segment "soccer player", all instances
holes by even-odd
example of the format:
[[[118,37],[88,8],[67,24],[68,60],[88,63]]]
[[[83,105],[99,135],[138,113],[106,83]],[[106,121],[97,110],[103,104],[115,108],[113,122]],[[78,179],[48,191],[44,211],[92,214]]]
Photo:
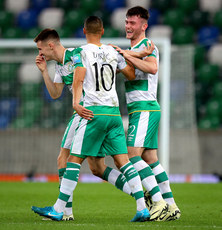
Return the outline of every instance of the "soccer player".
[[[53,29],[43,29],[34,40],[36,42],[39,53],[36,58],[36,64],[41,72],[48,91],[50,95],[53,99],[57,99],[61,96],[64,86],[68,87],[69,91],[72,93],[73,74],[74,68],[74,63],[73,56],[79,52],[78,49],[72,48],[67,49],[61,44],[59,34]],[[128,194],[131,194],[131,191],[125,178],[119,171],[110,167],[106,166],[103,159],[101,159],[95,163],[95,162],[90,159],[88,159],[89,166],[93,173],[95,175],[100,177],[114,185],[119,189]],[[57,164],[60,182],[60,185],[63,176],[65,172],[67,160],[70,154],[70,150],[72,141],[75,131],[75,129],[78,125],[80,117],[77,113],[74,113],[70,120],[64,133],[61,145],[60,152],[57,159]],[[74,219],[72,211],[72,195],[71,195],[64,212],[63,220],[72,220]],[[57,62],[55,66],[55,74],[54,81],[52,81],[49,75],[47,67],[47,61],[51,60],[55,60]]]
[[[130,221],[135,222],[146,221],[151,216],[145,206],[145,202],[140,178],[137,172],[128,158],[124,131],[119,109],[118,99],[115,88],[115,80],[117,66],[130,81],[135,78],[134,68],[126,64],[125,60],[113,47],[101,44],[100,39],[104,32],[102,20],[95,16],[88,17],[84,24],[84,34],[86,35],[87,45],[81,47],[81,51],[73,56],[75,68],[74,72],[73,89],[73,107],[81,117],[78,127],[75,130],[75,134],[71,149],[71,153],[68,159],[66,170],[61,183],[60,192],[59,196],[54,206],[50,207],[40,208],[33,206],[32,210],[40,215],[48,217],[55,220],[62,220],[67,203],[77,184],[81,164],[85,158],[92,158],[94,162],[98,161],[106,155],[111,155],[116,165],[124,175],[130,187],[133,196],[136,200],[137,208],[136,216]],[[79,104],[83,93],[83,106]]]
[[[172,220],[179,219],[181,214],[179,209],[176,204],[170,187],[168,176],[158,160],[157,154],[158,142],[158,130],[161,114],[160,107],[157,101],[158,70],[159,64],[159,54],[156,45],[153,53],[139,60],[129,51],[124,51],[116,47],[118,51],[122,53],[124,57],[134,65],[136,69],[136,79],[133,81],[125,81],[127,106],[129,115],[129,124],[127,136],[127,142],[129,158],[140,175],[143,185],[149,193],[145,193],[147,197],[150,211],[156,206],[157,208],[162,193],[162,196],[169,205],[167,215],[157,218],[157,220]],[[148,24],[149,14],[147,10],[139,6],[128,9],[126,15],[125,26],[126,38],[130,40],[131,44],[130,50],[136,52],[142,50],[149,40],[146,38],[145,34]],[[154,174],[158,185],[155,183]]]

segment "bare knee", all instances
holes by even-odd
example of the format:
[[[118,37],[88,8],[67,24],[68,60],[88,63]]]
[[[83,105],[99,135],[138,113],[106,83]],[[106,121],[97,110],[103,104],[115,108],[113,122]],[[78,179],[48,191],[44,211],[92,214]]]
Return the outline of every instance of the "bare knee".
[[[70,150],[68,149],[62,148],[61,147],[60,152],[57,158],[57,165],[59,169],[62,168],[66,168],[67,160],[70,154]]]
[[[158,162],[157,150],[155,149],[146,149],[142,155],[142,159],[148,164],[152,164],[156,162],[157,160]]]

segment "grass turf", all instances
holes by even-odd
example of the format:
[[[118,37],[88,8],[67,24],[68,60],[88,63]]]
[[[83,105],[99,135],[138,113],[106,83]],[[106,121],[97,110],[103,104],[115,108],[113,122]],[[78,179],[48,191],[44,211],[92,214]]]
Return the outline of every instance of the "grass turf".
[[[44,230],[55,230],[59,229],[66,230],[72,229],[85,230],[89,230],[93,229],[98,230],[121,230],[125,229],[129,230],[148,229],[175,230],[192,229],[197,230],[222,229],[222,183],[216,184],[172,184],[171,187],[177,203],[182,213],[181,219],[176,221],[164,222],[154,222],[134,223],[128,222],[136,214],[136,205],[134,199],[116,189],[111,185],[107,183],[93,184],[87,184],[79,183],[74,193],[73,211],[75,217],[75,221],[60,222],[52,221],[43,221],[41,217],[31,211],[31,206],[34,205],[41,207],[53,205],[57,198],[58,194],[58,183],[23,183],[17,182],[13,183],[5,182],[0,182],[0,229],[9,230],[31,230],[39,229]]]

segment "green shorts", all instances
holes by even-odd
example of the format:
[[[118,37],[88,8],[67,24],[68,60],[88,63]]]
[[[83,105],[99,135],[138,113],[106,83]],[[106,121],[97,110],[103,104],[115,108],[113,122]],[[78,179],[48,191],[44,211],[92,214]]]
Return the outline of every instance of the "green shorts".
[[[73,139],[71,150],[71,155],[77,156],[83,158],[88,156],[101,157],[105,157],[105,155],[109,155],[126,154],[127,150],[124,130],[122,120],[119,115],[114,116],[106,115],[95,115],[92,120],[80,119],[79,125],[75,131],[75,135]]]
[[[138,147],[143,147],[149,149],[157,149],[158,147],[158,129],[161,115],[160,111],[151,112],[145,111],[147,112],[135,112],[129,115],[129,125],[127,135],[127,146]]]

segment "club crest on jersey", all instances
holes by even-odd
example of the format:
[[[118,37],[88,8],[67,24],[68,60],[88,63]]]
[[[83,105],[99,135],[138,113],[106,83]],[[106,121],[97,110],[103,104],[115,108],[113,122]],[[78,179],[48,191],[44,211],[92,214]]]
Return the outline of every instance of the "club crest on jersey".
[[[69,72],[73,72],[74,70],[74,64],[72,62],[68,62],[67,65],[68,66],[68,70]]]
[[[81,63],[81,59],[80,54],[76,54],[72,57],[71,58],[72,60],[74,65],[78,63]]]

